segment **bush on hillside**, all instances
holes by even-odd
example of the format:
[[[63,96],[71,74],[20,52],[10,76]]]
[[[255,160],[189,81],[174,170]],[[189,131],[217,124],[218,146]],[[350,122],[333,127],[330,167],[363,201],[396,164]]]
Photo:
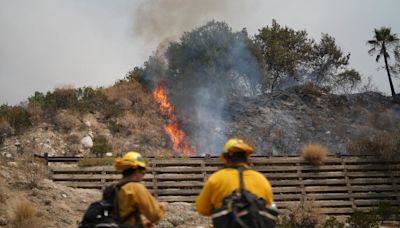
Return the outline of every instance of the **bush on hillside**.
[[[1,105],[0,108],[0,119],[2,119],[8,122],[13,129],[14,129],[16,134],[20,134],[22,130],[24,130],[32,125],[29,114],[25,108],[19,106],[15,106]]]
[[[48,171],[48,167],[40,161],[36,160],[38,159],[33,158],[32,154],[25,153],[22,157],[21,157],[17,159],[18,166],[22,171],[22,176],[27,184],[27,187],[32,189],[33,188],[38,188],[43,180],[48,177],[49,173]]]
[[[108,152],[112,149],[111,145],[109,144],[105,136],[97,136],[99,137],[95,137],[93,141],[93,146],[90,151],[98,157],[104,157],[104,154]]]
[[[382,159],[387,160],[395,159],[398,155],[398,151],[400,151],[400,129],[392,132],[383,132],[371,137],[365,137],[354,140],[350,142],[347,146],[347,150],[350,154],[357,155],[374,155]]]
[[[79,119],[78,116],[71,111],[69,110],[62,110],[56,113],[54,121],[56,126],[65,131],[69,131],[73,129],[78,129],[81,125],[82,127],[82,123]]]
[[[328,153],[328,149],[324,146],[319,144],[308,144],[304,146],[302,151],[302,155],[304,159],[313,165],[317,166],[323,164],[324,160],[325,160]]]
[[[12,130],[10,125],[7,121],[0,118],[0,144],[1,146],[4,142],[5,138],[11,134]]]

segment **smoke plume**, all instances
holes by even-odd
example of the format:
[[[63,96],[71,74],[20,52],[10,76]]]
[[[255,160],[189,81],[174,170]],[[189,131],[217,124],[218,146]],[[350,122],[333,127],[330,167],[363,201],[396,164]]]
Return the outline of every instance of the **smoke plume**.
[[[243,0],[232,1],[228,0],[203,0],[199,1],[193,0],[144,0],[137,8],[134,14],[133,32],[135,36],[141,37],[147,41],[158,42],[167,38],[180,36],[184,31],[188,31],[205,23],[213,19],[226,21],[229,18],[234,18],[248,6],[247,1]]]

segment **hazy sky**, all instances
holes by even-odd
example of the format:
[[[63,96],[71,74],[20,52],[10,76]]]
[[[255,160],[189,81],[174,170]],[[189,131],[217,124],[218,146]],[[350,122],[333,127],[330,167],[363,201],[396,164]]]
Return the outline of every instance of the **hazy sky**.
[[[273,0],[130,0],[34,0],[0,0],[0,103],[16,104],[25,100],[36,91],[45,92],[61,86],[110,86],[135,66],[141,66],[148,56],[154,52],[160,42],[168,38],[176,39],[184,31],[188,31],[212,19],[225,21],[236,31],[246,27],[250,35],[257,33],[258,29],[271,24],[273,18],[281,24],[296,29],[304,29],[314,38],[319,40],[321,33],[327,33],[335,37],[337,42],[344,51],[351,52],[351,65],[365,76],[373,76],[373,82],[383,91],[388,93],[389,87],[385,70],[376,71],[379,65],[375,63],[375,58],[368,55],[366,41],[373,37],[373,29],[383,26],[391,27],[393,32],[400,34],[400,0]],[[399,83],[397,79],[395,89],[400,92]]]

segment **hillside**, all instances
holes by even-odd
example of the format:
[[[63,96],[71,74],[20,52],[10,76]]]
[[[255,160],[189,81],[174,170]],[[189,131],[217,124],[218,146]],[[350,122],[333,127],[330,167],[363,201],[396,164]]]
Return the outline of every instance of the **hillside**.
[[[299,86],[271,94],[264,94],[253,97],[233,98],[227,101],[221,112],[220,124],[207,126],[198,126],[203,122],[197,122],[184,112],[179,119],[183,131],[187,130],[188,140],[195,145],[214,145],[214,147],[205,147],[208,151],[198,150],[198,156],[207,153],[217,155],[226,137],[238,135],[246,138],[256,146],[256,154],[261,155],[297,154],[306,143],[318,143],[327,146],[331,153],[340,154],[349,153],[347,147],[360,141],[369,139],[375,136],[393,132],[392,136],[398,136],[400,113],[400,106],[392,102],[391,99],[374,92],[346,95],[336,95],[325,92],[317,87]],[[100,142],[101,149],[114,154],[124,153],[129,150],[138,150],[149,156],[164,156],[179,155],[179,151],[174,151],[173,142],[165,130],[165,126],[169,124],[169,119],[162,115],[150,93],[133,88],[129,93],[121,91],[121,84],[107,89],[105,91],[120,91],[110,100],[117,103],[122,101],[126,103],[119,115],[109,116],[103,111],[104,107],[99,107],[90,112],[78,112],[72,109],[57,109],[51,119],[45,115],[37,115],[32,125],[19,134],[5,138],[2,150],[3,156],[13,157],[17,152],[56,155],[67,155],[94,156],[90,151],[90,147],[83,142],[91,134],[96,145],[96,139],[106,139]],[[204,138],[198,137],[192,131],[203,127],[209,133]],[[211,122],[216,120],[211,118]]]

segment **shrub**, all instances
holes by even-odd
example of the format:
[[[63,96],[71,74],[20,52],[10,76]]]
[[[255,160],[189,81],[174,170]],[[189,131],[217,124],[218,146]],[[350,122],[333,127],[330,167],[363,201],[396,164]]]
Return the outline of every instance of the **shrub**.
[[[311,227],[316,227],[321,224],[323,223],[324,218],[320,211],[319,207],[317,206],[313,200],[309,199],[304,199],[304,200],[296,205],[296,204],[292,207],[289,210],[289,212],[288,223],[294,227],[302,227],[306,228]]]
[[[356,210],[347,220],[347,224],[348,222],[350,226],[356,228],[371,228],[378,227],[378,219],[376,215],[376,214],[369,212],[365,212]]]
[[[111,146],[108,142],[105,136],[98,136],[100,137],[95,137],[93,141],[93,146],[91,149],[91,153],[95,154],[97,158],[98,157],[103,157],[105,153],[110,151],[112,147]]]
[[[328,149],[324,146],[319,144],[308,144],[303,147],[302,155],[304,159],[313,165],[317,165],[316,166],[323,164],[324,160],[325,160],[328,153]]]
[[[12,130],[10,125],[6,120],[2,120],[0,117],[0,144],[1,146],[4,142],[5,138],[11,134]]]
[[[16,134],[20,134],[22,130],[24,130],[32,125],[30,120],[30,116],[26,109],[22,108],[24,107],[15,106],[1,105],[0,108],[0,117],[8,122],[12,128],[14,128]]]
[[[306,82],[302,87],[300,92],[305,95],[311,95],[320,96],[322,95],[322,91],[321,88],[314,83],[312,82]]]
[[[384,221],[391,220],[398,220],[399,218],[399,208],[395,206],[392,206],[390,203],[386,202],[380,202],[377,207],[369,211],[355,211],[347,220],[347,224],[348,222],[351,227],[359,228],[363,228],[378,227],[378,224]]]
[[[33,228],[45,227],[43,223],[39,217],[38,218],[38,213],[36,208],[34,204],[27,200],[20,200],[16,202],[12,212],[12,221],[13,227],[18,228],[24,228],[28,227]]]
[[[347,150],[350,154],[357,155],[364,155],[362,154],[374,155],[382,159],[386,160],[390,160],[396,158],[398,150],[400,152],[400,140],[398,140],[400,137],[400,129],[392,132],[383,132],[376,135],[372,137],[365,137],[354,140],[347,145]]]
[[[81,125],[82,125],[81,121],[78,118],[73,112],[65,110],[64,110],[57,112],[57,113],[55,117],[55,124],[60,128],[66,131],[77,128]]]
[[[325,228],[344,228],[345,226],[345,224],[339,221],[334,217],[328,217],[330,218],[326,219],[322,227]]]
[[[18,166],[22,171],[23,177],[27,183],[28,188],[36,188],[40,186],[41,181],[48,177],[48,171],[47,167],[43,163],[39,162],[32,157],[32,155],[30,155],[26,154],[21,157],[17,161],[19,165]]]

